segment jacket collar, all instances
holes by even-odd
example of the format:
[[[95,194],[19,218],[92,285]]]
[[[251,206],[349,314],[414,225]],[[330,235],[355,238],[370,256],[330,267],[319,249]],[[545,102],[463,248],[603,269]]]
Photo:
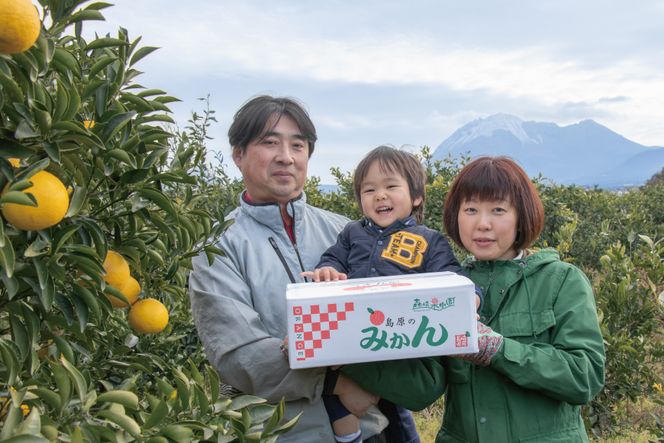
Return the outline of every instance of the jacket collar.
[[[246,190],[240,195],[240,207],[241,211],[261,224],[276,232],[284,231],[284,227],[279,204],[275,202],[269,203],[256,203],[246,201],[244,197]],[[298,197],[289,201],[286,205],[287,212],[293,219],[294,227],[298,225],[301,221],[303,212],[306,205],[306,196],[303,191]]]
[[[473,255],[463,261],[462,266],[469,269],[475,269],[509,273],[510,270],[520,277],[522,275],[527,276],[535,272],[542,266],[551,262],[560,260],[559,254],[554,248],[547,248],[536,251],[525,250],[522,258],[518,259],[489,261],[477,260]]]
[[[362,218],[362,226],[366,229],[377,234],[391,235],[392,233],[417,225],[417,222],[412,215],[400,220],[397,220],[387,227],[383,228],[375,224],[370,218],[366,217]]]

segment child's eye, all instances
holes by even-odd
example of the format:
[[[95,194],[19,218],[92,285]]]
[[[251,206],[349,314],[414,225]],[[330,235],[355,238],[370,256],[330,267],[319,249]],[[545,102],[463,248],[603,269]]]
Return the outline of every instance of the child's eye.
[[[362,193],[369,193],[374,192],[374,189],[372,188],[366,188],[362,190]]]

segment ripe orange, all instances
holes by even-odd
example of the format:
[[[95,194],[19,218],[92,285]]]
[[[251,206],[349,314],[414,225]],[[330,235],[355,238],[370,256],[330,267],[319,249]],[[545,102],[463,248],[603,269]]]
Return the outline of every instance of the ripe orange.
[[[141,291],[141,287],[138,281],[134,278],[130,276],[128,280],[124,283],[122,287],[117,288],[127,299],[130,305],[134,304],[138,298]],[[128,306],[126,303],[115,297],[106,293],[106,296],[109,300],[114,308],[124,308]]]
[[[103,267],[105,271],[104,280],[112,286],[119,290],[124,286],[127,281],[131,278],[129,266],[123,256],[115,251],[109,250],[103,263]]]
[[[54,175],[45,171],[39,171],[28,180],[33,184],[21,192],[33,194],[37,202],[38,207],[8,203],[2,207],[2,214],[6,220],[18,229],[29,231],[41,230],[58,224],[64,217],[69,206],[69,197],[65,185]]]
[[[0,0],[0,53],[7,54],[19,53],[28,50],[36,41],[40,33],[41,25],[39,15],[37,10],[30,0]]]
[[[148,298],[136,302],[130,309],[128,317],[129,324],[136,333],[145,334],[162,332],[168,323],[169,317],[168,311],[164,305],[156,299]]]

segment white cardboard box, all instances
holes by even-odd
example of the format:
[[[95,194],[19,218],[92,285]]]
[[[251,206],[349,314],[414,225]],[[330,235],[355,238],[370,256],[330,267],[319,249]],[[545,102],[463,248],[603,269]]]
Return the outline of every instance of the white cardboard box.
[[[468,278],[448,272],[357,279],[334,282],[289,284],[286,291],[287,303],[289,363],[292,369],[384,360],[390,360],[430,356],[474,353],[478,351],[475,298],[475,286]]]

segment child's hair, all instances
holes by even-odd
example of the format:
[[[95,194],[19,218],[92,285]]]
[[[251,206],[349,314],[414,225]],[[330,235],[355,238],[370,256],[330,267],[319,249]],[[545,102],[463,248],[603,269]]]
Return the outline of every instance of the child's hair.
[[[405,151],[399,150],[389,146],[383,145],[374,149],[365,156],[360,162],[355,170],[353,178],[353,183],[356,200],[361,209],[361,185],[367,174],[369,169],[374,162],[378,161],[381,172],[392,172],[400,175],[405,179],[409,187],[410,195],[412,202],[420,196],[422,199],[422,203],[412,208],[412,214],[418,223],[422,223],[424,219],[424,206],[426,178],[426,171],[416,156]]]
[[[464,202],[475,198],[484,201],[496,201],[505,200],[515,207],[517,214],[517,231],[514,246],[516,251],[529,247],[538,237],[543,229],[544,221],[544,209],[537,191],[525,171],[510,158],[502,156],[495,157],[483,156],[475,159],[469,163],[458,173],[449,190],[444,203],[443,222],[448,236],[458,245],[463,248],[459,233],[458,218],[459,209]]]

